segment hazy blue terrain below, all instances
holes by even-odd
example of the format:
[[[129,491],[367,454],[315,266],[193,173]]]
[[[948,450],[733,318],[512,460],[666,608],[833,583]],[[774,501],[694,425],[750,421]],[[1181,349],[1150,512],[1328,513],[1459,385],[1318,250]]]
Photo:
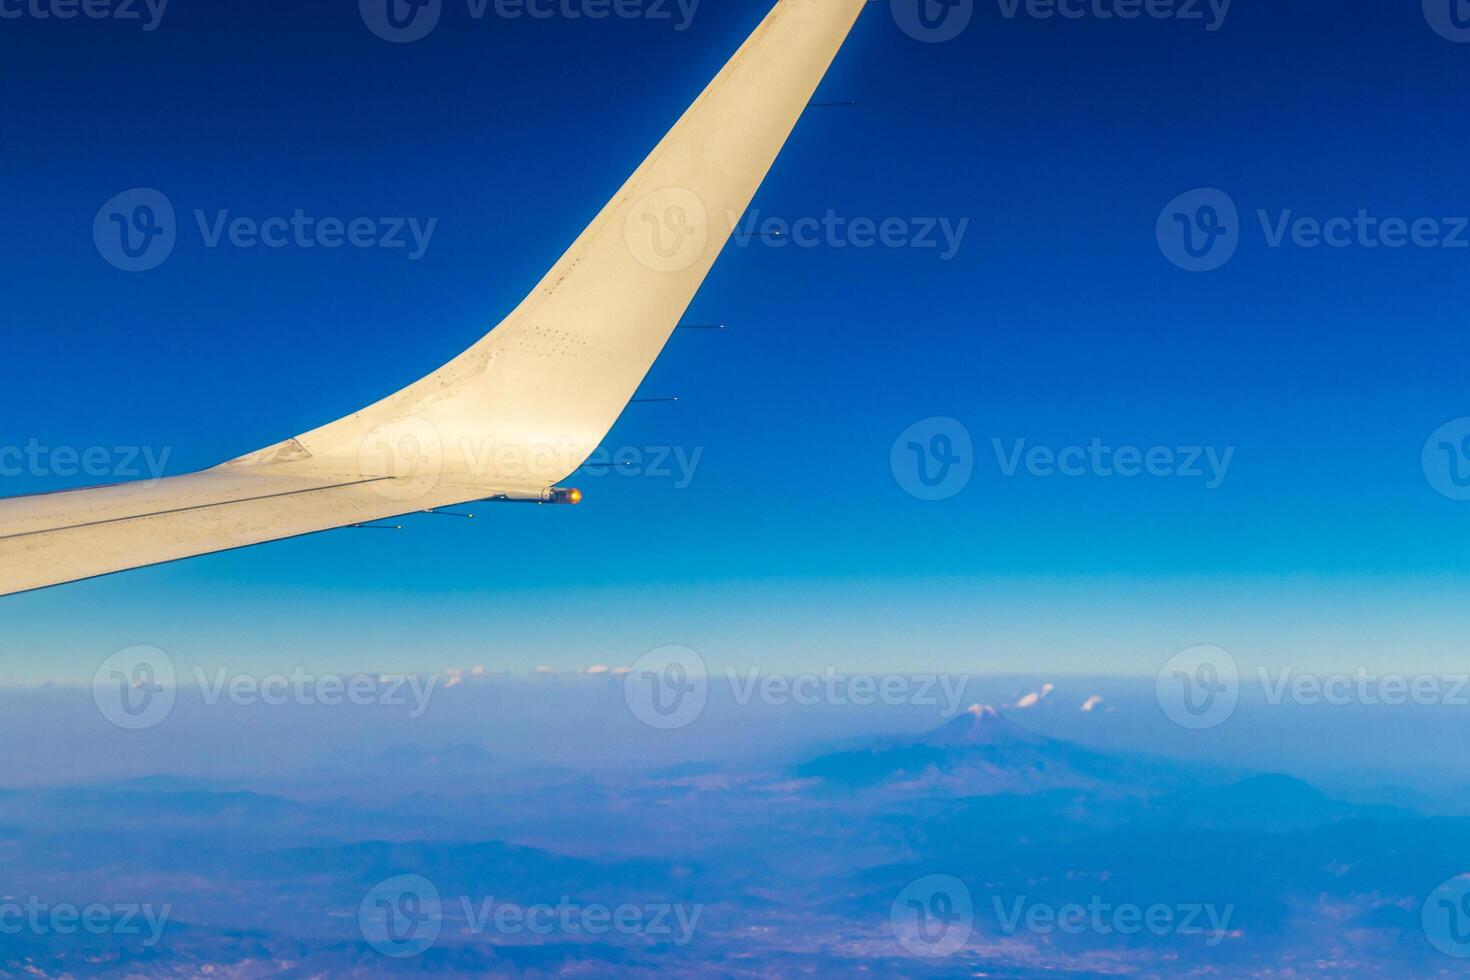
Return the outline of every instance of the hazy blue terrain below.
[[[435,688],[415,719],[401,706],[207,705],[206,692],[181,690],[168,718],[147,730],[125,731],[101,719],[91,691],[47,687],[4,694],[9,744],[22,744],[21,726],[46,731],[24,764],[12,756],[0,800],[0,969],[13,976],[251,976],[780,974],[938,976],[1461,976],[1453,917],[1439,933],[1424,904],[1470,868],[1470,823],[1454,778],[1426,781],[1403,743],[1402,783],[1324,778],[1350,760],[1272,752],[1270,723],[1309,732],[1368,720],[1380,741],[1430,739],[1441,721],[1431,710],[1379,707],[1361,719],[1299,706],[1259,715],[1243,709],[1213,732],[1163,724],[1151,691],[1137,682],[1070,679],[1030,691],[1021,679],[950,679],[950,687],[989,701],[868,707],[740,702],[741,683],[713,682],[703,715],[681,730],[657,731],[630,713],[623,675],[475,678]],[[1237,755],[1207,749],[1214,736],[1227,736]]]

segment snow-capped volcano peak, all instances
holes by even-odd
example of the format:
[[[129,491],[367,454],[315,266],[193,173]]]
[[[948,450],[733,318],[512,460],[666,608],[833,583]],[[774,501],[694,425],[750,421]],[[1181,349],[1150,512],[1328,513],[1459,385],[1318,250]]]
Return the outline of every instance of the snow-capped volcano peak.
[[[993,706],[986,704],[974,704],[950,720],[932,731],[924,738],[924,742],[933,745],[973,745],[1032,740],[1032,735],[1006,718]]]

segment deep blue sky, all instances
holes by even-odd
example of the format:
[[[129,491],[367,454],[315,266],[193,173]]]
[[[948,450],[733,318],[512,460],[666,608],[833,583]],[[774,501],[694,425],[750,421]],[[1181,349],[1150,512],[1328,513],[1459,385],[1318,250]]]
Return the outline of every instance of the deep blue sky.
[[[629,662],[649,647],[684,642],[718,661],[785,663],[1152,672],[1172,651],[1202,640],[1280,660],[1285,644],[1332,662],[1446,664],[1457,655],[1470,550],[1470,505],[1436,494],[1421,468],[1420,451],[1437,426],[1470,414],[1464,299],[1470,249],[1268,248],[1254,212],[1446,218],[1470,214],[1465,113],[1470,47],[1437,36],[1415,3],[1238,0],[1217,32],[1196,22],[1009,19],[981,0],[970,28],[949,43],[920,43],[898,30],[885,2],[870,5],[818,96],[859,105],[811,110],[754,202],[763,215],[970,220],[958,255],[946,263],[932,249],[728,248],[688,317],[730,329],[677,333],[646,386],[681,402],[631,407],[608,444],[703,450],[690,486],[653,478],[585,477],[583,508],[488,508],[476,522],[416,517],[402,533],[341,531],[4,601],[0,678],[83,677],[112,650],[146,641],[188,659],[338,666]],[[171,473],[202,467],[315,426],[400,387],[470,345],[531,287],[768,9],[767,0],[703,0],[684,32],[665,20],[471,19],[456,0],[426,40],[388,45],[366,29],[354,2],[213,4],[173,0],[156,31],[117,21],[0,19],[0,187],[4,445],[169,447]],[[1236,447],[1227,481],[1213,492],[1191,479],[1000,478],[990,441]],[[426,255],[414,263],[401,250],[204,247],[191,212],[439,219]],[[113,194],[138,186],[160,189],[179,211],[179,245],[159,269],[130,275],[104,262],[92,242],[93,217]],[[1244,218],[1239,254],[1215,273],[1184,273],[1161,254],[1154,225],[1166,201],[1199,186],[1226,190]],[[961,419],[976,441],[975,479],[942,503],[910,498],[889,473],[889,449],[901,429],[931,415]],[[0,479],[0,494],[52,489],[88,481],[44,472]]]

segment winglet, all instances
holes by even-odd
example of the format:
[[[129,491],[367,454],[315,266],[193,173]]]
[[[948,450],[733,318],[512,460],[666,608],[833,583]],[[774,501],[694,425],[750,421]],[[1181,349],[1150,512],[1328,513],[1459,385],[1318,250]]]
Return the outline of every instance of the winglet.
[[[434,455],[448,479],[477,484],[516,483],[546,488],[574,472],[596,449],[641,383],[727,241],[864,6],[864,0],[781,0],[704,91],[523,302],[479,343],[434,373],[367,408],[236,463],[293,463],[346,476],[400,475]]]

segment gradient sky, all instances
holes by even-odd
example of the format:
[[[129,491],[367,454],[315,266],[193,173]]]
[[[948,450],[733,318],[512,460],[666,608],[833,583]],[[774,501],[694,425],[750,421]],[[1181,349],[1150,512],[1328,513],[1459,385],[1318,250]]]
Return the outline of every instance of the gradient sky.
[[[1218,30],[1179,20],[1036,19],[984,0],[956,40],[923,44],[897,28],[886,3],[871,3],[818,96],[858,105],[811,109],[754,202],[761,216],[969,221],[957,255],[945,262],[937,249],[729,246],[687,317],[728,330],[677,332],[644,389],[681,402],[630,406],[607,445],[701,452],[693,478],[584,476],[582,508],[484,508],[477,521],[410,517],[403,532],[339,531],[0,601],[0,679],[85,679],[110,652],[139,642],[245,670],[621,664],[667,642],[690,645],[718,664],[1151,673],[1178,648],[1209,641],[1263,662],[1463,669],[1470,505],[1436,493],[1420,462],[1431,432],[1470,413],[1464,298],[1470,249],[1269,248],[1255,212],[1442,219],[1468,215],[1465,97],[1470,47],[1438,36],[1415,3],[1238,0]],[[766,0],[702,0],[685,31],[668,19],[474,19],[454,0],[427,39],[390,45],[369,32],[354,3],[225,5],[173,0],[155,31],[118,21],[0,19],[1,330],[6,365],[0,446],[167,448],[173,474],[213,464],[335,418],[413,380],[471,344],[533,285],[769,8]],[[399,250],[204,247],[192,211],[266,218],[300,209],[312,216],[439,219],[420,261]],[[1109,445],[1234,447],[1227,479],[1002,477],[990,440],[1064,447],[1098,438]],[[911,498],[890,473],[890,448],[902,429],[932,415],[960,419],[975,440],[974,479],[960,495],[936,503]],[[179,245],[157,270],[125,274],[98,256],[92,222],[106,200],[132,187],[157,187],[178,210]],[[1240,251],[1218,272],[1182,272],[1161,251],[1154,224],[1170,199],[1200,186],[1226,190],[1242,213]],[[43,471],[0,477],[0,495],[41,491],[98,481]]]

